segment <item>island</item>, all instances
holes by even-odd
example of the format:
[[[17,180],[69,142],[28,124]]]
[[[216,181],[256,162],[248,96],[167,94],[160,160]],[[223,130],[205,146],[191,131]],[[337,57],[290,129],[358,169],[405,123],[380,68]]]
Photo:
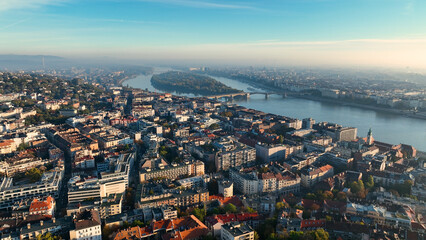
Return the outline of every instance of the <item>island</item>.
[[[242,91],[227,86],[224,84],[210,77],[191,73],[186,72],[174,71],[170,71],[164,73],[153,75],[151,79],[151,84],[156,88],[160,90],[165,91],[184,93],[191,93],[197,95],[201,95],[205,96],[221,94],[237,93]]]

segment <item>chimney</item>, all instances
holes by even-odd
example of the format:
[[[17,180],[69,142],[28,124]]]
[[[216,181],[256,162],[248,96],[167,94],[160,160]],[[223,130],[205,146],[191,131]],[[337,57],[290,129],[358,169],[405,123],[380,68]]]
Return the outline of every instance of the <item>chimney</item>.
[[[31,224],[29,222],[27,225],[27,229],[30,229],[31,228]]]
[[[43,226],[44,223],[43,220],[40,220],[40,226]]]

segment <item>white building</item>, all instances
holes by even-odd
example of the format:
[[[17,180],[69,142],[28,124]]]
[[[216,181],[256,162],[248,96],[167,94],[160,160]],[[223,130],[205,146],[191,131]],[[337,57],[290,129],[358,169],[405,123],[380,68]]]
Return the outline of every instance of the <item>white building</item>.
[[[230,197],[232,197],[234,195],[233,192],[233,183],[229,181],[219,181],[218,184],[219,194],[222,194],[225,198]]]
[[[74,220],[74,228],[69,232],[71,240],[101,240],[102,238],[101,226],[101,222],[99,213],[95,210],[86,210],[77,214]]]
[[[247,224],[243,225],[237,222],[230,222],[232,223],[228,223],[221,226],[221,240],[254,240],[254,230],[248,225]]]

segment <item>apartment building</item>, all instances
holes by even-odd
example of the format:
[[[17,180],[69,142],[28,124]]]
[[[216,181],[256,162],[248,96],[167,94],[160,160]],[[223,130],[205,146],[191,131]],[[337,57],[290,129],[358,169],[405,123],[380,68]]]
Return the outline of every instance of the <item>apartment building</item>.
[[[53,170],[43,173],[41,180],[35,183],[29,184],[18,185],[14,186],[12,178],[5,177],[1,179],[0,184],[0,209],[10,208],[14,203],[22,200],[31,199],[39,197],[43,197],[52,196],[55,198],[59,198],[59,192],[64,173],[63,170],[58,167]]]
[[[238,222],[233,222],[222,225],[221,230],[221,234],[220,239],[223,240],[254,240],[254,231],[249,225],[245,225],[241,224]]]
[[[303,187],[309,188],[313,186],[317,183],[325,179],[333,176],[334,172],[334,168],[330,165],[326,165],[318,168],[313,166],[310,166],[305,168],[301,170],[301,183]]]
[[[101,220],[98,211],[94,210],[85,210],[75,215],[73,222],[73,227],[69,233],[71,240],[102,240],[101,224]]]
[[[205,171],[204,163],[198,160],[196,161],[186,161],[182,163],[175,163],[169,164],[164,161],[157,162],[157,160],[146,160],[146,161],[156,162],[151,164],[146,168],[143,163],[142,168],[140,171],[140,182],[144,182],[150,180],[150,179],[161,178],[175,179],[180,178],[184,176],[199,176],[204,175]]]
[[[216,148],[217,152],[215,152],[215,165],[217,171],[227,170],[230,168],[234,167],[253,162],[256,160],[256,150],[249,146],[239,142],[232,138],[228,137],[229,138],[223,138],[219,141],[212,144]]]

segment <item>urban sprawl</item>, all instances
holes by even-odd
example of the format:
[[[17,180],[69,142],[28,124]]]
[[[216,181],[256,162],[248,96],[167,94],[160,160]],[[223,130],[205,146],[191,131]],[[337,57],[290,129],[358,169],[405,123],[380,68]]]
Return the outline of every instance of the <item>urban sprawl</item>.
[[[104,85],[77,79],[64,79],[40,73],[18,73],[0,72],[0,239],[71,239],[75,240],[128,239],[194,240],[199,239],[243,240],[320,239],[425,239],[426,187],[425,155],[409,145],[401,144],[395,145],[375,140],[372,129],[367,133],[358,133],[356,128],[327,122],[316,122],[313,118],[299,119],[266,113],[221,101],[202,97],[190,98],[124,87],[114,84]]]

